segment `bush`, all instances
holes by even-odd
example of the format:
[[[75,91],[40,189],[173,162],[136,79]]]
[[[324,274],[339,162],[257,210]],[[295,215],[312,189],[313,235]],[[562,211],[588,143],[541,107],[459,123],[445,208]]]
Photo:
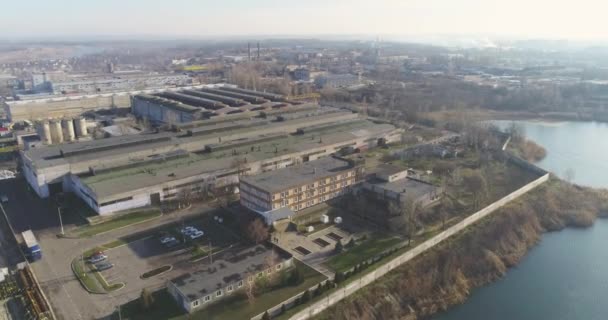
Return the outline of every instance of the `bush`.
[[[303,280],[303,277],[300,270],[296,267],[297,268],[294,268],[287,279],[287,284],[291,286],[299,285]]]
[[[343,250],[343,246],[340,239],[336,243],[334,250],[335,253],[338,254],[342,252]]]
[[[338,272],[335,274],[335,278],[334,280],[336,284],[338,284],[344,281],[345,280],[345,276],[344,273],[340,272]]]
[[[355,242],[354,238],[350,238],[352,239],[347,243],[345,247],[348,249],[349,249],[355,246]]]
[[[319,284],[314,291],[313,294],[315,297],[320,295],[322,292],[321,284]]]
[[[280,314],[284,314],[286,312],[286,308],[285,304],[282,304],[280,310]]]
[[[306,290],[302,296],[301,295],[301,299],[300,297],[301,303],[306,303],[310,301],[312,297],[310,290]]]
[[[269,314],[267,310],[263,315],[261,319],[264,320],[269,320],[271,319]]]

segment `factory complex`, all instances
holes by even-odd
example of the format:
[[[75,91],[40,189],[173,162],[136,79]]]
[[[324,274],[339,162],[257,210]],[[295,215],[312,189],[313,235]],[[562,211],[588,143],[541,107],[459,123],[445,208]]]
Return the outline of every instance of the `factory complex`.
[[[281,96],[264,96],[260,92],[257,97],[266,100],[269,109],[248,111],[204,119],[172,124],[171,129],[95,140],[80,140],[21,151],[24,175],[32,188],[39,196],[45,198],[60,192],[74,192],[99,214],[105,215],[128,209],[157,204],[199,191],[238,185],[239,177],[253,175],[311,161],[345,150],[360,150],[401,140],[401,130],[389,124],[377,123],[349,111],[312,104],[287,104],[280,108],[272,108],[274,101],[282,100]],[[162,108],[173,110],[168,102]],[[172,101],[176,106],[183,103]]]
[[[275,94],[243,89],[228,85],[219,85],[214,87],[210,86],[149,94],[141,94],[133,96],[132,101],[133,113],[139,117],[145,118],[154,123],[167,123],[172,124],[189,122],[224,115],[230,115],[254,111],[275,110],[294,106],[287,102],[284,96]]]

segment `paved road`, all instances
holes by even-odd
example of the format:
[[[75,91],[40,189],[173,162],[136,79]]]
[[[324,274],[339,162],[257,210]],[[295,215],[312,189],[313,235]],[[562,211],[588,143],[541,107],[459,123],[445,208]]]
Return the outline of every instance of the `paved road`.
[[[140,288],[130,290],[128,285],[124,288],[112,294],[104,295],[93,295],[86,292],[72,273],[70,264],[72,260],[85,250],[114,240],[118,238],[135,234],[158,226],[177,222],[184,218],[192,217],[212,209],[205,206],[194,207],[183,212],[165,215],[157,219],[126,228],[105,233],[92,238],[80,239],[70,239],[60,238],[56,236],[60,231],[58,215],[56,209],[49,200],[42,200],[32,193],[26,191],[26,185],[22,180],[0,181],[0,193],[9,195],[9,203],[4,206],[16,233],[29,229],[33,230],[42,248],[43,258],[31,265],[43,289],[49,298],[58,319],[97,319],[106,317],[114,312],[117,306],[137,298],[140,294]],[[82,223],[82,218],[70,216],[63,216],[63,220],[66,230]]]

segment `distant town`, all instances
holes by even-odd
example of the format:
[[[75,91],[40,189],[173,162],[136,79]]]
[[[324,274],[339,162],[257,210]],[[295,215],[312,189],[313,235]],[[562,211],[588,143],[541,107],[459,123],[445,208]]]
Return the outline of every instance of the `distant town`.
[[[0,296],[4,315],[19,314],[29,319],[309,319],[318,314],[549,180],[549,174],[532,163],[545,157],[545,150],[527,139],[519,127],[499,128],[483,120],[528,117],[608,121],[608,67],[598,55],[539,50],[525,43],[479,48],[454,48],[383,41],[254,40],[237,42],[168,42],[60,44],[35,44],[44,47],[48,59],[19,45],[0,46],[0,197],[2,238]]]

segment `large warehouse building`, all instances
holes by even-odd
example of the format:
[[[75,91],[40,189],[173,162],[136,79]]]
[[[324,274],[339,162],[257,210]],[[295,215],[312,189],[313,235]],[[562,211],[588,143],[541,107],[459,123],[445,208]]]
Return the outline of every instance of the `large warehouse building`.
[[[22,96],[17,100],[0,102],[6,113],[9,120],[13,122],[29,120],[52,118],[72,117],[79,116],[86,112],[91,111],[116,108],[131,108],[131,98],[136,95],[143,94],[149,95],[164,92],[170,92],[180,90],[195,90],[206,87],[212,87],[215,85],[200,85],[198,86],[176,88],[165,88],[141,90],[106,92],[90,94],[54,95],[41,96],[37,95],[30,97],[26,96]]]
[[[141,118],[145,118],[154,123],[180,124],[220,116],[244,113],[255,111],[269,111],[292,107],[286,100],[284,96],[275,94],[242,89],[228,85],[218,85],[214,87],[208,86],[197,88],[190,88],[174,92],[163,92],[152,94],[142,94],[133,96],[132,101],[133,114]]]
[[[74,192],[98,213],[104,215],[127,209],[144,206],[175,198],[181,190],[194,191],[238,183],[239,176],[243,174],[250,175],[285,167],[296,163],[314,160],[347,148],[363,149],[400,140],[402,131],[389,124],[379,124],[342,110],[314,105],[300,105],[265,111],[251,111],[173,126],[176,132],[151,133],[55,145],[21,152],[24,176],[39,196],[44,197],[60,192]]]

